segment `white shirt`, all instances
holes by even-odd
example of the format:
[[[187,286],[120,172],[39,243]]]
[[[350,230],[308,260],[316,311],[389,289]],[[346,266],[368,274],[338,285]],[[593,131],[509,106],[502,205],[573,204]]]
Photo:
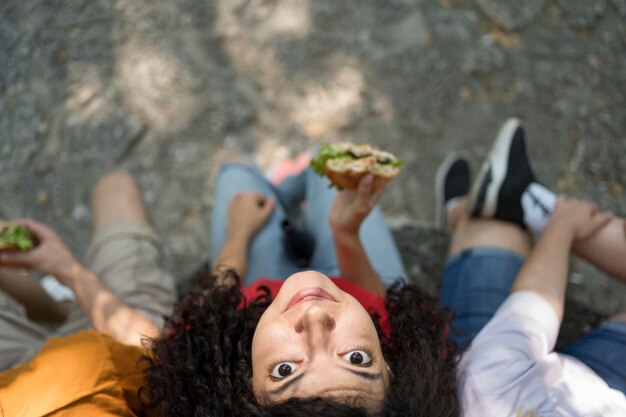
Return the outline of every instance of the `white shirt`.
[[[559,330],[559,323],[554,308],[542,297],[530,291],[520,291],[509,296],[490,321],[475,338],[459,364],[458,390],[464,417],[471,417],[565,416],[588,417],[626,417],[626,396],[621,392],[611,388],[593,371],[577,359],[567,355],[553,352]],[[623,368],[626,364],[614,364]]]

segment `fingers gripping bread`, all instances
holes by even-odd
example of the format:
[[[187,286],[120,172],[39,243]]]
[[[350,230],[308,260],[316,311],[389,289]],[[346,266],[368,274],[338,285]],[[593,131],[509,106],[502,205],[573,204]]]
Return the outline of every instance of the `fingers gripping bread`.
[[[347,159],[336,159],[328,161],[326,165],[326,175],[331,181],[335,185],[340,188],[353,189],[357,188],[359,182],[362,177],[369,173],[374,174],[374,188],[385,185],[398,175],[400,168],[396,166],[387,166],[378,164],[375,157],[371,156],[370,157],[353,160]]]

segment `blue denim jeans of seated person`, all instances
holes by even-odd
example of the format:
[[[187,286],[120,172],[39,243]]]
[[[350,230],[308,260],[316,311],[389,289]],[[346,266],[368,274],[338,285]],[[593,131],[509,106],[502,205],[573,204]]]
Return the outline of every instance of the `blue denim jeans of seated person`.
[[[511,287],[525,259],[521,256],[505,249],[492,247],[480,247],[466,250],[450,259],[446,264],[440,298],[440,305],[455,311],[455,318],[451,336],[462,350],[466,349],[474,338],[487,323],[510,294]],[[620,365],[626,363],[626,322],[613,320],[606,323],[579,338],[564,349],[562,353],[576,358],[587,365],[610,386],[626,394],[626,367]]]
[[[316,175],[310,168],[297,175],[289,177],[276,187],[271,185],[257,166],[238,163],[229,163],[222,166],[218,174],[210,232],[212,248],[211,255],[214,260],[225,243],[229,203],[233,196],[242,192],[258,192],[279,198],[285,205],[277,204],[273,213],[268,221],[254,237],[249,248],[248,269],[244,284],[249,285],[259,278],[285,279],[295,273],[305,270],[315,270],[330,276],[340,276],[339,272],[332,233],[328,221],[329,215],[337,190],[329,188],[330,183],[326,178]],[[382,212],[377,205],[361,225],[360,238],[372,266],[387,286],[399,278],[406,279],[406,271],[393,237],[385,222]],[[310,266],[303,269],[287,256],[284,250],[281,224],[288,212],[297,211],[304,201],[304,207],[302,211],[304,224],[315,240],[315,247]]]

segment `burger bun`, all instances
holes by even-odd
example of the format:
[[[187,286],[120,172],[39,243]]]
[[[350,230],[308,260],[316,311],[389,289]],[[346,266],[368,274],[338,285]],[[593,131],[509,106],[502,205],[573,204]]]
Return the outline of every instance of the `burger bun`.
[[[374,175],[373,188],[383,187],[397,176],[400,171],[399,166],[388,165],[382,164],[377,162],[376,157],[371,156],[358,159],[341,158],[328,160],[326,164],[325,171],[326,175],[334,185],[341,189],[356,189],[362,177],[370,173]]]

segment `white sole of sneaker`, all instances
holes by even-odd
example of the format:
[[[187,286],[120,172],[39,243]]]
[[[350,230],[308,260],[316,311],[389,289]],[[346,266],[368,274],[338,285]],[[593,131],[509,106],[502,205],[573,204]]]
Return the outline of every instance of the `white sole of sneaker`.
[[[508,163],[508,156],[514,133],[520,125],[520,121],[516,118],[510,118],[505,123],[500,130],[487,158],[481,167],[480,171],[472,187],[468,204],[468,211],[471,215],[475,209],[483,183],[487,174],[491,171],[491,180],[487,188],[485,198],[479,215],[483,217],[493,217],[496,211],[498,194],[502,184],[506,176]]]
[[[462,151],[455,151],[447,156],[440,165],[436,173],[434,195],[435,193],[435,223],[439,228],[444,229],[446,228],[446,218],[444,196],[444,186],[446,174],[454,162],[459,159],[466,159],[471,168],[472,157],[468,152]]]

